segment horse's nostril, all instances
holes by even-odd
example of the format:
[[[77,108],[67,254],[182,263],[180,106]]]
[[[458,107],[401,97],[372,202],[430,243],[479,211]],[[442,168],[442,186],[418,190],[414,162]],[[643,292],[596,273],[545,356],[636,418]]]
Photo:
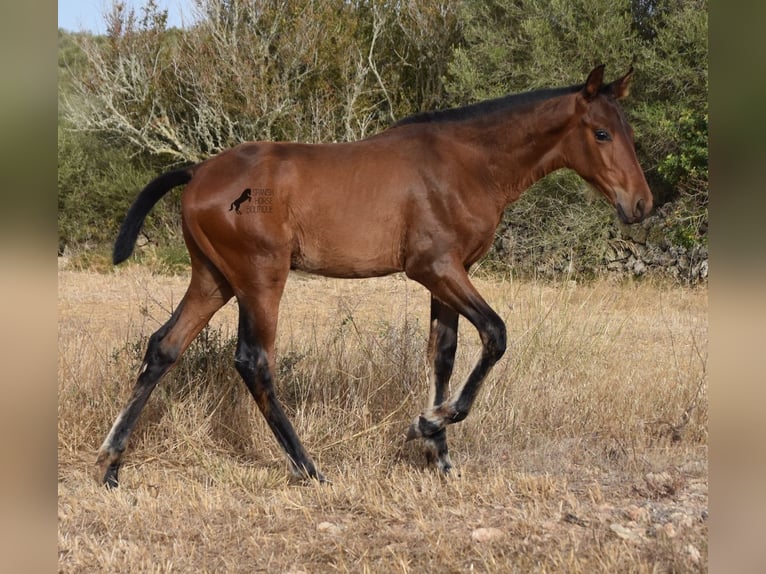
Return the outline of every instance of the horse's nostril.
[[[639,217],[643,217],[644,213],[645,206],[645,202],[643,198],[640,198],[637,203],[636,205],[635,212],[635,216],[641,218]]]

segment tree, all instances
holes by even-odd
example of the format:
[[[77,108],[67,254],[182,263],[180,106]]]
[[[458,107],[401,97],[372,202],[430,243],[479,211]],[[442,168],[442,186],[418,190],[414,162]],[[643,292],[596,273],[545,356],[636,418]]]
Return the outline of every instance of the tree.
[[[441,73],[445,70],[457,25],[453,2],[432,3],[426,0],[395,2],[328,0],[265,0],[257,3],[234,0],[198,0],[199,20],[190,31],[167,31],[165,14],[150,0],[141,16],[117,3],[109,15],[107,41],[85,38],[81,46],[87,62],[85,71],[73,77],[79,99],[65,101],[66,116],[77,129],[95,131],[128,143],[138,151],[166,157],[170,162],[194,162],[246,140],[264,139],[316,142],[356,139],[383,128],[398,117],[439,99],[442,94]]]
[[[244,141],[261,139],[318,142],[357,139],[383,129],[400,116],[437,105],[445,95],[442,80],[459,29],[454,1],[415,0],[388,2],[365,0],[266,0],[254,3],[237,0],[196,0],[197,23],[188,30],[167,29],[167,15],[151,0],[137,11],[115,2],[107,16],[107,33],[103,36],[60,33],[59,204],[59,246],[108,242],[133,195],[152,175],[174,164],[192,163]],[[172,235],[166,230],[175,229],[172,205],[158,206],[144,230],[153,237]]]

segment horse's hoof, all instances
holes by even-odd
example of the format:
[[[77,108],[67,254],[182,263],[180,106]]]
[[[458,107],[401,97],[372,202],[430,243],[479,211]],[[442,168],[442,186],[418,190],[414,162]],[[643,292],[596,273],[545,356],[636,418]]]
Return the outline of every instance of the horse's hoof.
[[[326,485],[332,485],[332,481],[326,478],[321,472],[317,471],[316,474],[315,478],[318,482],[319,484]]]
[[[447,476],[452,469],[452,465],[448,450],[446,439],[446,433],[444,429],[430,437],[425,440],[427,464],[436,466],[442,475]]]
[[[445,455],[438,458],[436,462],[437,467],[443,476],[447,477],[452,475],[452,469],[453,467],[449,455],[445,454]]]
[[[107,489],[117,488],[119,485],[118,477],[119,465],[118,463],[113,463],[107,467],[106,471],[103,476],[102,480],[102,484],[106,486]]]

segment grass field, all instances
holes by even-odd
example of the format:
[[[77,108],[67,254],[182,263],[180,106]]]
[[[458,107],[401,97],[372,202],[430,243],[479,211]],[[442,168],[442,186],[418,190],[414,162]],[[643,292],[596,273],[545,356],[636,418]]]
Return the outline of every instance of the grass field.
[[[58,544],[60,572],[683,572],[708,570],[707,291],[642,283],[548,284],[477,278],[475,284],[508,325],[509,351],[488,377],[469,418],[448,430],[454,472],[447,480],[426,464],[420,443],[404,443],[405,431],[428,397],[425,357],[429,308],[426,290],[400,276],[360,281],[291,276],[282,304],[278,346],[278,393],[302,440],[332,485],[294,483],[273,437],[233,367],[236,303],[228,304],[153,394],[132,437],[116,491],[106,491],[92,476],[96,451],[130,391],[150,333],[163,323],[184,292],[187,278],[156,275],[131,264],[109,275],[59,269],[58,392]],[[463,322],[453,382],[465,377],[479,354],[478,336]]]

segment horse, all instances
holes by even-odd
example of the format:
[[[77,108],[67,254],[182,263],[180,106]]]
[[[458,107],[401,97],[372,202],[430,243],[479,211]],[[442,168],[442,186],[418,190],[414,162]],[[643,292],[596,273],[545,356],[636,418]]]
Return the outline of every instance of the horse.
[[[540,178],[560,168],[571,168],[606,198],[624,223],[640,222],[652,209],[653,197],[636,155],[632,132],[618,101],[628,95],[633,69],[611,83],[604,83],[604,64],[591,70],[583,84],[506,96],[465,106],[413,115],[368,138],[352,142],[309,144],[286,142],[245,142],[193,165],[164,173],[145,186],[129,209],[114,244],[113,263],[118,264],[130,256],[147,213],[171,189],[185,184],[181,202],[183,236],[192,262],[189,288],[167,322],[151,335],[132,393],[98,451],[96,466],[97,478],[109,488],[118,486],[118,471],[133,427],[154,388],[213,315],[234,296],[239,310],[235,366],[287,458],[291,472],[301,479],[325,481],[298,437],[275,394],[275,341],[280,300],[290,269],[337,278],[365,278],[401,272],[430,291],[430,329],[427,348],[430,399],[409,426],[405,440],[423,439],[428,457],[446,475],[452,467],[447,444],[446,426],[465,420],[487,374],[506,351],[506,325],[472,284],[467,271],[489,250],[504,209]],[[463,315],[480,334],[482,353],[465,380],[447,397],[457,345],[458,316]],[[231,213],[231,206],[247,197],[255,204],[240,214]]]

